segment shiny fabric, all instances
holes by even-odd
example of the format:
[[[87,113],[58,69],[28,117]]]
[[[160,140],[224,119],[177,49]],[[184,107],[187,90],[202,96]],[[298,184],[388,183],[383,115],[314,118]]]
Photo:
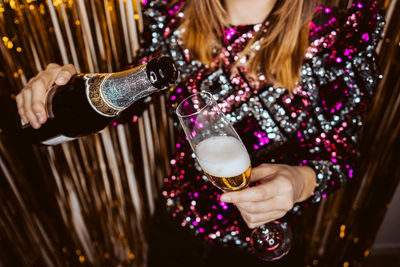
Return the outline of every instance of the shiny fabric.
[[[144,1],[148,29],[147,44],[142,51],[142,63],[157,55],[169,55],[176,61],[181,74],[177,85],[171,89],[168,95],[170,111],[178,129],[179,124],[174,113],[176,105],[189,94],[201,91],[210,91],[241,137],[250,154],[253,166],[265,163],[279,163],[293,165],[308,165],[316,171],[318,185],[313,196],[304,203],[296,204],[291,212],[297,214],[309,204],[318,202],[356,176],[358,153],[357,142],[367,108],[374,91],[381,77],[377,68],[375,50],[383,31],[384,19],[372,1],[356,1],[348,10],[338,11],[328,7],[318,7],[314,20],[310,25],[310,42],[301,71],[301,82],[291,95],[285,88],[273,87],[261,74],[257,82],[248,77],[244,64],[246,59],[240,59],[240,53],[256,32],[266,25],[245,25],[226,28],[223,38],[223,49],[219,52],[220,64],[216,67],[210,67],[190,58],[190,52],[183,46],[178,28],[185,2],[181,1],[172,6],[163,1]],[[249,247],[249,230],[234,205],[219,202],[221,192],[208,181],[198,165],[182,131],[178,130],[175,156],[170,160],[172,173],[166,178],[162,196],[167,210],[180,226],[190,229],[197,237],[208,242],[220,242],[228,246]],[[241,60],[238,69],[231,69],[236,60]]]

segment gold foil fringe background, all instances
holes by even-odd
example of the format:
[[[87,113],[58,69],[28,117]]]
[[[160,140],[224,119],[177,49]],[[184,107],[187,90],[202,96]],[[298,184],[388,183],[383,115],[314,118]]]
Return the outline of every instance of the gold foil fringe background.
[[[55,147],[31,147],[6,134],[0,129],[0,265],[10,266],[145,266],[149,217],[154,210],[154,200],[168,170],[168,156],[173,150],[174,128],[167,116],[164,97],[159,97],[138,117],[134,117],[132,123],[112,125],[100,133]],[[0,98],[12,106],[12,99],[29,79],[51,62],[62,64],[73,63],[80,72],[113,72],[133,62],[140,43],[140,33],[143,29],[140,0],[18,0],[0,0]],[[321,204],[306,211],[307,266],[362,266],[363,259],[369,255],[369,250],[399,179],[399,168],[393,160],[400,155],[394,148],[399,142],[400,117],[399,44],[400,25],[394,14],[400,12],[399,0],[381,0],[377,3],[385,9],[388,22],[386,35],[379,48],[380,64],[384,78],[376,95],[363,137],[363,176],[349,183],[345,189],[323,200]],[[351,0],[324,1],[342,8],[349,7]],[[2,113],[0,122],[13,120],[7,117],[10,113]]]
[[[24,172],[25,161],[18,162],[20,155],[14,152],[15,148],[5,141],[1,143],[0,166],[10,192],[2,195],[4,201],[0,210],[1,237],[7,239],[12,248],[0,251],[0,262],[15,264],[15,256],[20,265],[61,266],[78,264],[100,266],[141,266],[145,265],[146,245],[146,236],[149,218],[154,209],[154,200],[168,166],[168,147],[166,142],[173,139],[167,135],[173,131],[166,115],[164,99],[160,97],[133,123],[109,127],[99,134],[94,135],[56,147],[35,147],[29,159],[40,165],[37,172],[41,177],[34,178],[41,188],[37,190],[31,189],[24,180],[27,176]],[[3,70],[13,89],[10,93],[15,95],[29,79],[51,62],[62,64],[73,63],[79,72],[114,72],[134,61],[139,44],[139,32],[143,30],[141,3],[137,1],[96,1],[70,0],[66,1],[0,1],[0,25],[2,61],[7,66]]]

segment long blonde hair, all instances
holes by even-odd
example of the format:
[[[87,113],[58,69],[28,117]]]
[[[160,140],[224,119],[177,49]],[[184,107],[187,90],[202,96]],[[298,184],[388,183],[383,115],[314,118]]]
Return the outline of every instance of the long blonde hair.
[[[315,9],[315,2],[312,0],[277,0],[275,5],[263,25],[268,21],[268,26],[263,30],[259,30],[251,41],[247,44],[242,53],[242,56],[248,56],[247,67],[248,71],[252,77],[256,78],[258,74],[263,74],[268,82],[290,89],[294,89],[300,77],[300,70],[308,44],[309,30],[309,24]],[[185,29],[182,36],[185,48],[188,48],[192,57],[206,64],[210,64],[213,59],[213,50],[222,48],[221,37],[223,30],[227,25],[226,21],[227,13],[223,5],[222,0],[193,0],[189,1],[184,11],[184,20],[181,27]],[[250,48],[257,40],[259,49],[250,53]]]

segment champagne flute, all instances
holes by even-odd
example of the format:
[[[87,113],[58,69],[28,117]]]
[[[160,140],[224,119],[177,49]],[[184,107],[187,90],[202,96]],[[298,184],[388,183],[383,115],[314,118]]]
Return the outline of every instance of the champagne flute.
[[[210,93],[206,92],[199,92],[188,97],[179,104],[176,110],[177,115],[198,162],[206,175],[213,185],[225,192],[235,191],[244,189],[248,187],[251,173],[251,164],[249,155],[238,134],[220,109]],[[267,261],[273,261],[279,259],[288,253],[291,247],[291,242],[292,236],[291,231],[286,222],[274,221],[254,229],[251,235],[251,240],[253,251],[258,258]]]

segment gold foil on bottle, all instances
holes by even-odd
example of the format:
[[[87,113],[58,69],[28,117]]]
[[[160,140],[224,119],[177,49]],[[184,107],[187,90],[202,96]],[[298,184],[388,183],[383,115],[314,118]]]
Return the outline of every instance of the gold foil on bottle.
[[[115,106],[110,103],[105,97],[102,88],[104,81],[112,74],[87,74],[83,76],[86,81],[86,94],[89,102],[96,112],[104,116],[111,117],[117,116],[122,109]]]

